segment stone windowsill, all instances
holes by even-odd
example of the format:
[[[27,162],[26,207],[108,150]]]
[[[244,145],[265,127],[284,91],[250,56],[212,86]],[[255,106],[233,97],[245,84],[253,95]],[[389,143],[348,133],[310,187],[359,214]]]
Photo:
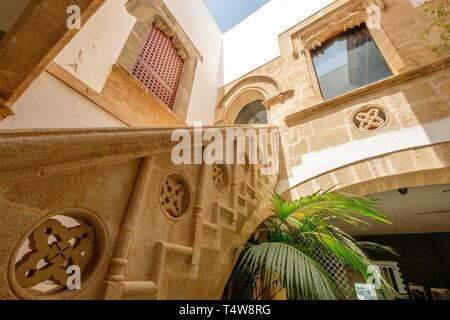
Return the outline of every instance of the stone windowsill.
[[[69,72],[54,62],[47,69],[48,74],[49,73],[118,119],[131,127],[156,126],[186,126],[185,122],[176,114],[161,102],[149,93],[123,69],[118,65],[114,65],[103,91],[99,93],[89,87]]]

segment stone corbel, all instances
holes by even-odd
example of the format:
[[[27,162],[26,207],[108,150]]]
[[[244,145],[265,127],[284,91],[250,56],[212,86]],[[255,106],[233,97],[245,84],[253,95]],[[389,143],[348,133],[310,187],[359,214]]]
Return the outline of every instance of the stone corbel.
[[[295,90],[288,90],[274,97],[268,99],[262,102],[262,103],[265,107],[269,109],[278,104],[284,104],[286,100],[287,100],[293,97],[295,93]]]
[[[136,17],[139,21],[146,22],[152,21],[155,18],[157,10],[156,9],[150,1],[151,0],[128,0],[128,1],[125,5],[127,10],[132,16]]]

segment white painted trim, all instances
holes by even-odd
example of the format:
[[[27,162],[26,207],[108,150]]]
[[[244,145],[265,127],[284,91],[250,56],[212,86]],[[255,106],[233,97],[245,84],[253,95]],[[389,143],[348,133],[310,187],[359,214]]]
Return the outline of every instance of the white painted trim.
[[[427,146],[450,141],[450,117],[442,120],[422,125],[419,125],[390,132],[385,134],[351,142],[330,148],[306,154],[302,156],[302,165],[293,168],[293,178],[282,180],[277,185],[276,191],[281,194],[307,181],[323,174],[354,163],[395,152],[410,149]]]

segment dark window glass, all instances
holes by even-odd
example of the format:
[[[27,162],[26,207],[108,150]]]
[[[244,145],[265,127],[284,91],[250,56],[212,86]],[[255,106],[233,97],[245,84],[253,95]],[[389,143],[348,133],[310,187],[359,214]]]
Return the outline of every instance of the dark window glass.
[[[365,26],[353,28],[353,29],[335,38],[321,47],[312,51],[313,61],[321,89],[324,100],[330,99],[345,93],[393,75],[372,38],[369,31]]]
[[[235,124],[268,124],[267,110],[262,103],[262,101],[254,101],[243,108],[235,120]]]

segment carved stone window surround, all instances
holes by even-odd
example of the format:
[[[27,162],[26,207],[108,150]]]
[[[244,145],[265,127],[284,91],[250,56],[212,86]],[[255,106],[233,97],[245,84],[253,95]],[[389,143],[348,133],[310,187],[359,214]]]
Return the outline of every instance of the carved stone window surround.
[[[368,7],[377,6],[382,14],[388,9],[382,0],[343,0],[337,2],[333,8],[322,16],[314,16],[300,24],[300,29],[293,30],[291,37],[293,48],[293,55],[296,60],[301,57],[304,61],[309,83],[307,90],[308,97],[306,104],[309,105],[318,103],[324,100],[321,93],[312,58],[311,51],[321,46],[326,42],[348,30],[367,22],[371,17]],[[373,39],[394,75],[398,75],[407,69],[403,59],[382,27],[382,21],[379,21],[379,25],[374,28],[367,27]]]
[[[285,101],[294,97],[295,91],[291,89],[286,91],[278,81],[266,75],[257,75],[244,78],[238,81],[232,88],[228,90],[220,100],[215,111],[216,115],[216,124],[233,124],[238,114],[247,104],[256,100],[263,100],[262,104],[269,110],[276,105],[285,103]],[[234,104],[238,101],[240,101],[238,105]],[[241,101],[244,96],[247,97],[242,101]],[[236,110],[237,105],[240,108]]]
[[[173,112],[183,120],[187,119],[186,118],[191,95],[197,62],[203,60],[202,56],[195,47],[189,38],[184,32],[163,2],[159,1],[153,1],[156,9],[156,15],[153,20],[144,21],[137,21],[124,46],[117,62],[132,78],[133,68],[144,42],[149,32],[153,25],[162,31],[166,36],[170,37],[174,46],[177,50],[184,63],[184,65],[173,108],[170,112]]]

